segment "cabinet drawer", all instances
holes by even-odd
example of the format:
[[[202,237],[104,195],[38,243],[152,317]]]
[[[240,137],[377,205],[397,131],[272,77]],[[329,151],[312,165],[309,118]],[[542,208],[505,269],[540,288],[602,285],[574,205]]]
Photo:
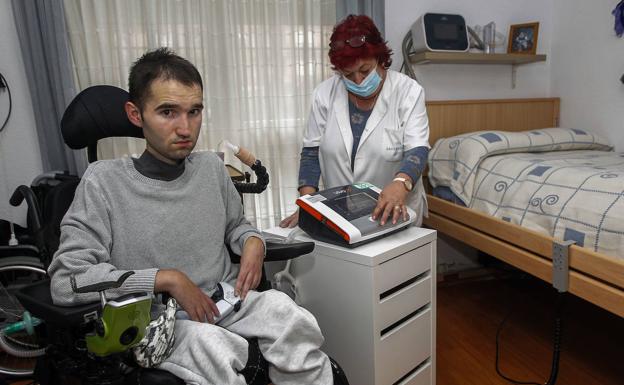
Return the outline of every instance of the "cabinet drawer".
[[[402,283],[423,273],[431,269],[431,244],[427,244],[383,263],[374,269],[374,275],[376,296],[394,288]]]
[[[433,383],[432,378],[432,367],[430,362],[427,362],[426,364],[419,368],[413,373],[408,376],[403,380],[396,385],[430,385]]]
[[[376,350],[375,359],[376,384],[383,385],[392,385],[404,375],[408,373],[425,360],[431,356],[431,340],[432,336],[431,323],[432,312],[428,304],[424,309],[386,333],[377,342],[378,346]]]
[[[432,279],[429,271],[420,276],[417,276],[415,281],[395,292],[380,300],[375,312],[376,323],[378,332],[384,329],[425,305],[431,301]]]

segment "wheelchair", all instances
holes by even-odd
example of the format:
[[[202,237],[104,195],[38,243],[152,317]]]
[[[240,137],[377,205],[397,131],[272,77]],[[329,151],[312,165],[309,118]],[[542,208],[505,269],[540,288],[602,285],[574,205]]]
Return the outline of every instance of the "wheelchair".
[[[45,355],[38,358],[34,374],[35,380],[41,384],[90,384],[99,385],[144,384],[158,385],[163,384],[184,384],[182,380],[168,372],[153,368],[141,368],[132,363],[129,350],[109,355],[98,355],[88,351],[87,336],[99,333],[98,326],[104,314],[104,304],[94,303],[71,307],[56,306],[51,302],[50,281],[45,279],[21,288],[16,295],[24,307],[34,316],[44,321],[35,330],[48,348]],[[111,86],[95,86],[82,91],[67,108],[61,123],[62,134],[67,145],[74,149],[87,149],[89,162],[97,160],[97,140],[110,137],[143,137],[141,129],[131,124],[127,118],[123,106],[128,99],[127,91]],[[241,373],[249,384],[265,385],[271,382],[268,376],[268,364],[261,355],[257,342],[251,338],[249,342],[249,358],[247,366]],[[285,261],[311,252],[315,246],[313,242],[286,244],[268,242],[265,261]],[[239,192],[257,192],[263,190],[268,182],[268,175],[265,168],[258,162],[251,168],[256,174],[258,182],[254,183],[236,181],[235,185]],[[330,357],[335,385],[349,385],[345,374],[334,360]],[[37,211],[37,201],[23,188],[22,194],[33,211]],[[270,284],[263,269],[259,291],[270,289]],[[239,264],[241,258],[231,253],[232,261]],[[51,255],[43,257],[44,262],[49,262]],[[46,250],[54,248],[47,247],[41,242],[42,247]]]

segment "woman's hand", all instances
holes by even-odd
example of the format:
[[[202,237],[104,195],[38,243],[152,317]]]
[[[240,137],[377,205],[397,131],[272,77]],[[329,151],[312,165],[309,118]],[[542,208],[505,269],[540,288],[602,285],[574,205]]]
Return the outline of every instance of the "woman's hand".
[[[279,226],[283,228],[292,228],[298,225],[299,213],[299,208],[294,213],[280,222]],[[317,188],[310,186],[303,186],[299,188],[299,192],[300,196],[316,193]]]
[[[264,258],[264,245],[261,239],[254,236],[251,236],[246,240],[242,251],[240,263],[240,268],[235,287],[235,294],[240,296],[241,299],[244,299],[249,291],[257,288],[260,282],[262,274],[262,269]]]
[[[293,214],[284,219],[280,222],[279,226],[283,228],[292,228],[296,226],[297,226],[299,217],[299,210],[296,210]]]
[[[408,220],[408,216],[405,204],[407,196],[409,193],[402,182],[398,181],[393,181],[384,187],[379,196],[377,205],[373,211],[372,217],[375,221],[380,218],[380,223],[383,227],[390,216],[392,219],[392,223],[395,224],[402,217],[404,221]]]

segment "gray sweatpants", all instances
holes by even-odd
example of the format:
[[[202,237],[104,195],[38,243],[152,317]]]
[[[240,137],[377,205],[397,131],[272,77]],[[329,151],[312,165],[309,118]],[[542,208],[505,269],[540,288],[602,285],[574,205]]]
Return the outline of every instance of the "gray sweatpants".
[[[285,294],[275,290],[262,292],[250,291],[245,299],[239,312],[233,313],[218,326],[186,320],[177,320],[175,328],[175,343],[173,352],[158,368],[168,371],[185,380],[187,384],[208,385],[245,385],[245,378],[237,372],[244,368],[247,362],[248,348],[247,338],[257,337],[262,354],[269,363],[269,375],[275,385],[333,385],[333,378],[329,359],[320,349],[324,339],[313,315],[297,305]]]

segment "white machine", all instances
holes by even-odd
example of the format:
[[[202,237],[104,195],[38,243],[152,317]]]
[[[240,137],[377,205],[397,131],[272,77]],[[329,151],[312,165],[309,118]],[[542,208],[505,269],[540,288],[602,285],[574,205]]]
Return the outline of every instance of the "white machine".
[[[217,290],[213,293],[212,298],[216,305],[219,311],[220,315],[215,317],[215,324],[217,324],[233,312],[237,312],[241,306],[241,302],[240,297],[235,295],[235,291],[233,287],[226,282],[221,282],[217,284]]]
[[[382,227],[378,220],[372,219],[371,214],[376,206],[381,189],[369,183],[358,183],[356,184],[337,187],[305,195],[297,199],[296,204],[301,208],[299,216],[299,226],[311,237],[318,240],[347,247],[355,247],[400,230],[404,229],[414,221],[416,215],[414,211],[406,206],[408,213],[408,219],[404,222],[402,218],[394,225],[390,219]]]
[[[465,52],[469,50],[468,30],[464,19],[461,15],[451,14],[425,13],[416,20],[412,26],[411,30],[412,38],[412,47],[414,51],[461,52]]]

